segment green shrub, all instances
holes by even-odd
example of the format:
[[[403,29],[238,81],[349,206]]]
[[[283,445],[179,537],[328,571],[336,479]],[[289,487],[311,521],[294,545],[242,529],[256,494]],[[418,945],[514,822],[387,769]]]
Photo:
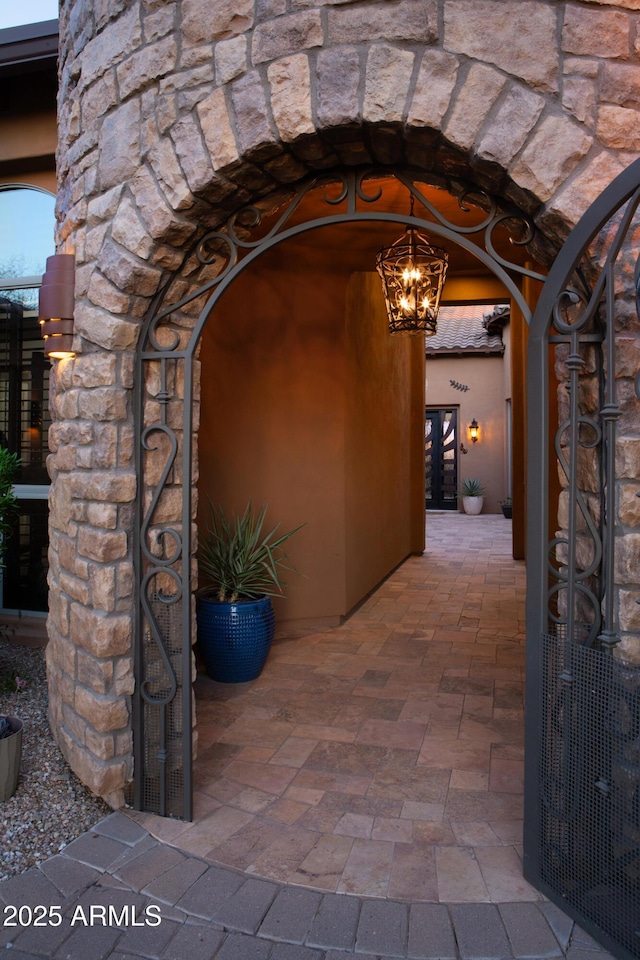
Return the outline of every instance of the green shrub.
[[[17,499],[12,489],[13,483],[19,467],[20,461],[17,453],[10,453],[6,448],[0,448],[0,570],[4,565],[4,557],[8,537],[12,531],[17,512]]]

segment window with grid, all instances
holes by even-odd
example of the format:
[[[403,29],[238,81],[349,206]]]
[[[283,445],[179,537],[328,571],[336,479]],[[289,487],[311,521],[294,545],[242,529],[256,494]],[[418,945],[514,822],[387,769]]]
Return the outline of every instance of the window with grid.
[[[43,611],[47,610],[48,490],[49,479],[46,471],[47,437],[50,420],[48,399],[49,385],[49,362],[45,359],[38,318],[38,291],[47,256],[53,252],[54,198],[42,190],[19,186],[0,187],[0,445],[20,455],[20,468],[15,488],[20,508],[14,531],[8,544],[2,579],[1,607],[6,610]]]

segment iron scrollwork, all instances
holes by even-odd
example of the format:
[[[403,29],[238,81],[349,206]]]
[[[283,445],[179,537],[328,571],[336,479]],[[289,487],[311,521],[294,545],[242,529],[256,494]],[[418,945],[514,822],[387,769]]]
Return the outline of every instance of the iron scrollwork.
[[[550,342],[564,344],[568,354],[564,360],[567,375],[564,386],[568,396],[568,412],[557,428],[554,447],[559,465],[564,475],[567,505],[567,527],[563,533],[550,541],[548,569],[553,582],[548,591],[550,622],[565,629],[570,638],[611,651],[620,641],[614,601],[615,585],[616,472],[615,461],[618,422],[622,412],[617,399],[616,368],[615,269],[640,200],[640,191],[627,204],[604,256],[596,267],[596,277],[590,289],[585,281],[585,270],[576,271],[576,287],[562,290],[554,304]],[[594,361],[595,368],[588,370],[586,354]],[[637,294],[639,275],[636,266],[635,281]]]
[[[549,369],[549,343],[554,349],[558,395],[558,421],[550,470],[558,465],[561,483],[556,534],[549,536],[546,529],[530,538],[528,641],[530,652],[527,694],[528,705],[525,856],[529,865],[527,876],[588,929],[629,959],[640,955],[640,666],[617,656],[622,637],[619,620],[620,552],[616,550],[616,535],[621,532],[616,465],[622,432],[621,373],[617,362],[616,335],[629,322],[625,311],[632,302],[640,320],[640,261],[637,257],[638,209],[640,205],[640,163],[620,180],[619,200],[594,204],[592,232],[575,231],[557,271],[561,283],[550,285],[545,307],[546,339],[539,336],[542,309],[534,319],[540,369]],[[556,517],[543,486],[549,479],[542,476],[533,503],[544,503],[542,514],[552,524]],[[635,377],[635,394],[640,400],[640,375]],[[536,441],[546,446],[548,438],[542,431]],[[540,614],[535,610],[531,598],[540,598]]]

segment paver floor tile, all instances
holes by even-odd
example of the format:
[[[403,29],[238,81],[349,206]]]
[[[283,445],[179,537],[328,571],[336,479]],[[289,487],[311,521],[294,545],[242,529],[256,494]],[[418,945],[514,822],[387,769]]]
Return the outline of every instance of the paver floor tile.
[[[507,878],[518,869],[522,828],[522,760],[524,652],[524,565],[511,560],[510,525],[500,516],[482,515],[473,525],[461,514],[428,514],[425,555],[409,557],[342,625],[280,626],[263,674],[249,685],[219,684],[199,675],[196,690],[200,750],[195,769],[195,824],[150,819],[151,829],[187,852],[204,852],[207,858],[270,880],[288,880],[317,889],[358,892],[368,896],[453,902],[458,884],[461,901],[476,896],[480,902],[513,895]]]
[[[414,842],[410,844],[396,844],[394,848],[393,860],[389,877],[388,896],[399,899],[413,901],[435,901],[439,900],[438,893],[434,847],[431,843],[425,844]]]
[[[281,798],[269,806],[268,810],[265,812],[265,816],[274,821],[289,824],[297,822],[300,818],[308,809],[307,805],[291,799]]]
[[[306,740],[325,741],[332,741],[350,743],[355,739],[356,731],[337,726],[335,727],[304,722],[296,725],[291,733],[291,737],[299,737]]]
[[[492,829],[505,843],[521,843],[523,832],[523,820],[506,820],[504,821],[494,821],[490,823]]]
[[[353,838],[345,836],[330,836],[322,835],[301,863],[298,869],[292,876],[292,882],[307,884],[317,888],[335,891],[339,883],[353,844]]]
[[[388,885],[393,860],[394,846],[391,842],[361,840],[355,839],[343,871],[341,879],[337,888],[339,892],[358,894],[371,897],[386,897]]]
[[[228,807],[221,807],[203,819],[189,826],[180,836],[180,850],[199,855],[236,833],[241,827],[245,826],[253,820],[253,814]]]
[[[303,769],[297,772],[292,785],[300,787],[306,787],[326,791],[332,790],[359,796],[366,794],[371,784],[371,776],[356,776],[345,773],[338,774],[325,771]]]
[[[367,838],[371,837],[374,821],[373,816],[362,815],[351,813],[345,813],[340,819],[333,830],[334,834],[355,838]]]
[[[424,844],[429,843],[436,845],[457,845],[457,840],[449,822],[443,820],[439,821],[413,821],[413,834],[414,840]]]
[[[277,795],[284,791],[289,785],[296,775],[296,768],[272,765],[264,765],[253,762],[233,761],[225,769],[225,775],[229,778],[245,785],[255,787],[268,793],[273,793]]]
[[[205,854],[208,859],[242,870],[246,869],[284,832],[285,826],[274,822],[252,820],[229,838],[211,847]]]
[[[403,802],[400,817],[413,820],[437,821],[442,819],[444,812],[444,803],[424,803],[408,800]]]
[[[485,820],[489,822],[494,820],[517,819],[523,817],[523,799],[522,794],[506,794],[476,791],[465,791],[451,788],[448,793],[445,809],[445,817],[457,821],[476,821]]]
[[[470,790],[487,791],[489,786],[489,772],[483,772],[453,769],[451,773],[450,783],[450,787],[461,790]]]
[[[438,891],[440,902],[488,902],[491,898],[472,849],[455,846],[437,846],[435,850]]]
[[[482,743],[452,739],[440,739],[434,736],[434,739],[425,739],[417,763],[433,767],[445,769],[463,769],[481,772],[488,772],[490,767],[490,742]]]
[[[476,847],[475,851],[482,875],[489,891],[491,900],[497,903],[510,902],[537,901],[542,899],[542,895],[529,884],[522,875],[522,866],[519,856],[511,845],[501,847]]]
[[[284,797],[288,799],[295,800],[308,806],[317,806],[323,799],[325,791],[321,790],[316,790],[312,788],[306,788],[294,785],[290,785],[284,793]]]
[[[359,743],[389,747],[398,747],[406,749],[414,748],[419,749],[422,743],[426,729],[426,724],[414,722],[396,722],[389,720],[375,720],[371,719],[363,723],[356,737],[356,743]]]
[[[493,757],[491,763],[489,786],[490,791],[509,793],[513,794],[523,790],[524,768],[524,761],[518,760],[504,759],[497,757]]]
[[[373,828],[371,834],[372,840],[385,840],[404,844],[411,843],[413,834],[412,821],[404,819],[377,817],[374,821]]]
[[[294,825],[282,832],[252,863],[246,870],[250,873],[267,878],[288,882],[297,871],[301,863],[318,840],[318,835]]]
[[[298,768],[302,767],[310,754],[317,744],[317,740],[294,737],[290,737],[285,741],[273,755],[270,762],[277,765],[290,766]]]
[[[483,821],[475,822],[462,822],[452,821],[451,826],[457,841],[460,846],[468,846],[472,847],[481,846],[493,846],[502,845],[503,842],[487,822]]]

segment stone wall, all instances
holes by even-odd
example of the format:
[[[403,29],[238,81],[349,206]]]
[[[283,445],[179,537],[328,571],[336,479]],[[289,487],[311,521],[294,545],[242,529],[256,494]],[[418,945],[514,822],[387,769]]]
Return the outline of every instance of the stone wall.
[[[245,203],[266,194],[281,192],[310,174],[360,164],[420,168],[438,185],[460,177],[489,188],[534,215],[542,236],[557,244],[606,184],[635,157],[640,147],[640,0],[577,3],[552,0],[162,0],[62,0],[58,168],[58,249],[74,252],[77,260],[76,360],[58,363],[52,385],[51,474],[51,594],[49,664],[53,727],[72,766],[89,786],[117,806],[132,774],[130,700],[133,687],[131,644],[133,616],[132,561],[133,504],[136,486],[133,443],[133,359],[141,322],[152,298],[173,273],[181,273],[186,247]],[[192,280],[187,276],[175,286],[177,296]]]

